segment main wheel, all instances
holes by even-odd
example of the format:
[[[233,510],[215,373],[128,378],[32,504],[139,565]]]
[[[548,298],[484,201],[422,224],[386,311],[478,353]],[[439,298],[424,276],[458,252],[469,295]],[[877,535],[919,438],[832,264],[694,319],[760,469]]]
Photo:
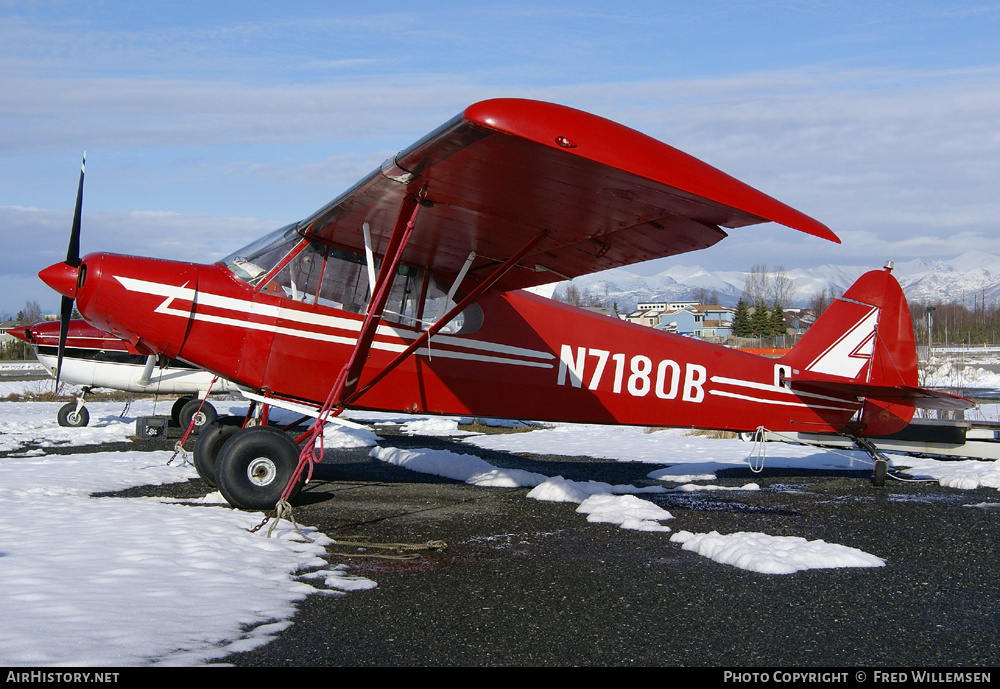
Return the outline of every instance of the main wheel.
[[[171,411],[171,418],[174,424],[181,427],[180,414],[185,405],[193,399],[191,396],[183,396],[176,400],[172,406]]]
[[[77,411],[77,402],[71,402],[62,406],[59,410],[57,416],[59,426],[66,427],[84,427],[88,425],[89,421],[89,412],[85,406],[81,406]]]
[[[200,430],[193,452],[196,471],[202,480],[212,486],[216,486],[215,468],[218,455],[224,443],[241,429],[243,422],[243,417],[235,416],[225,416],[219,418]]]
[[[213,406],[206,400],[203,405],[201,400],[197,398],[192,398],[181,409],[178,416],[179,426],[183,429],[187,429],[193,417],[195,421],[193,432],[198,433],[203,428],[217,419],[217,412]]]
[[[224,443],[217,457],[215,466],[216,482],[221,493],[231,505],[242,509],[263,510],[272,508],[277,502],[293,474],[298,462],[300,448],[287,434],[273,427],[258,426],[245,429],[237,433]],[[296,494],[301,486],[301,481],[293,490],[292,497]]]

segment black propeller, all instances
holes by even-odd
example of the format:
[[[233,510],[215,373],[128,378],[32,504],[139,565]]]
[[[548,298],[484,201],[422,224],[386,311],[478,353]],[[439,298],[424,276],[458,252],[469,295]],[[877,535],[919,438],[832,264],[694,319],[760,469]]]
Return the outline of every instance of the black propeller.
[[[80,266],[80,234],[83,194],[86,152],[84,153],[80,175],[70,239],[65,264],[75,268]],[[61,319],[58,349],[57,370],[55,380],[56,391],[58,391],[69,323],[72,315],[74,301],[72,297],[64,296],[61,299],[60,319]]]

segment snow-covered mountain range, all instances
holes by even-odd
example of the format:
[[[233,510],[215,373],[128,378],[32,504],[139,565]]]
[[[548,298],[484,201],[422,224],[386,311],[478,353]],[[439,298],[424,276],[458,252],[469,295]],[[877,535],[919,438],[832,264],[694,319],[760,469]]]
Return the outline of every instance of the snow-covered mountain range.
[[[577,278],[570,283],[560,283],[556,288],[556,295],[563,293],[569,284],[602,298],[606,295],[612,301],[617,302],[621,311],[633,310],[637,302],[691,299],[698,288],[717,293],[722,305],[735,305],[742,294],[747,274],[741,271],[711,271],[700,266],[676,265],[655,275],[641,276],[626,268],[616,269]],[[895,263],[893,273],[902,286],[909,301],[930,303],[965,302],[971,309],[975,300],[993,303],[1000,297],[1000,257],[977,251],[970,251],[949,260],[933,260],[921,259]],[[842,293],[864,272],[871,270],[874,266],[849,266],[829,264],[807,269],[785,268],[794,290],[791,306],[808,307],[815,295],[824,290]]]

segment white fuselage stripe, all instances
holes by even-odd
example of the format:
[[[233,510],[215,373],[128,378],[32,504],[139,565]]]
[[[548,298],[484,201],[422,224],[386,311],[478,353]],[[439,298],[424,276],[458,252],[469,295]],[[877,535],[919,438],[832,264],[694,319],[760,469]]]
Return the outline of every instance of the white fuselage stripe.
[[[854,401],[840,397],[828,396],[796,390],[792,390],[781,386],[776,386],[769,384],[717,376],[712,376],[711,381],[718,384],[725,384],[787,395],[792,395],[799,398],[806,397],[838,403],[844,403],[848,404]]]
[[[199,306],[206,306],[306,325],[312,325],[360,333],[361,322],[354,320],[282,307],[257,304],[253,302],[194,290],[185,286],[173,286],[127,277],[113,276],[128,290],[167,298],[154,312],[200,321],[352,346],[356,343],[357,337],[337,335],[206,313],[193,309],[189,311],[172,307],[171,302],[176,299],[190,301]],[[552,363],[522,360],[471,352],[459,352],[436,345],[445,345],[500,354],[509,354],[542,359],[555,359],[554,355],[547,352],[488,342],[447,336],[435,336],[432,347],[418,348],[415,353],[424,356],[542,368],[554,368]],[[419,334],[380,325],[376,336],[392,336],[402,339],[415,339]],[[372,345],[374,349],[399,353],[406,348],[405,344],[376,340]]]
[[[730,398],[772,405],[788,406],[815,409],[826,409],[845,412],[850,411],[856,411],[856,407],[839,407],[798,402],[766,399],[724,391],[712,390],[708,390],[709,394]]]

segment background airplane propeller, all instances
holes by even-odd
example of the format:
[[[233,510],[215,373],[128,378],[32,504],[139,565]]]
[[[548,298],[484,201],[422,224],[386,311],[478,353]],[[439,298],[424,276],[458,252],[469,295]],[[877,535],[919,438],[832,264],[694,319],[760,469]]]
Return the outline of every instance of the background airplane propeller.
[[[70,239],[65,264],[74,268],[78,268],[80,264],[80,233],[86,152],[84,154],[82,162]],[[68,333],[68,328],[72,315],[74,301],[73,297],[63,296],[61,300],[60,317],[61,321],[58,348],[58,354],[55,384],[57,391],[59,385],[66,341]]]

